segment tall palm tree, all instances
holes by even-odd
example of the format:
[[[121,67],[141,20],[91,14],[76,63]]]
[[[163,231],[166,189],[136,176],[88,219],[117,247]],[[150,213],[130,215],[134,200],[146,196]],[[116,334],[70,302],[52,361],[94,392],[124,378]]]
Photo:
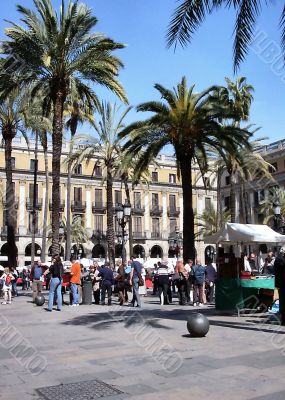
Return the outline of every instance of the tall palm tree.
[[[169,25],[167,33],[167,42],[169,47],[173,45],[179,43],[184,47],[191,41],[194,34],[197,29],[203,22],[207,14],[211,14],[216,10],[223,7],[228,9],[232,6],[236,12],[236,19],[234,31],[234,68],[237,69],[247,54],[249,46],[253,38],[256,21],[262,9],[262,6],[270,5],[271,1],[264,1],[262,5],[262,0],[182,0],[181,3],[175,10]],[[281,45],[284,54],[285,52],[285,6],[283,8],[280,20],[281,34]]]
[[[174,90],[169,90],[158,84],[154,84],[164,102],[152,101],[138,105],[137,111],[152,112],[154,115],[146,120],[133,123],[126,128],[120,136],[128,139],[124,147],[129,154],[136,154],[140,151],[144,150],[137,164],[137,171],[144,171],[151,161],[156,157],[163,147],[169,144],[173,146],[177,162],[177,171],[181,178],[183,193],[183,219],[184,223],[183,230],[183,258],[187,259],[195,257],[194,234],[194,226],[192,170],[195,160],[204,173],[208,166],[208,151],[216,150],[224,158],[224,151],[231,153],[241,146],[248,146],[248,138],[252,135],[247,131],[235,126],[224,126],[219,122],[225,114],[230,116],[231,110],[218,104],[212,97],[213,91],[216,87],[211,87],[200,93],[194,91],[195,86],[187,87],[185,76]]]
[[[17,267],[17,247],[15,242],[15,238],[17,222],[17,215],[15,197],[15,192],[13,183],[12,156],[12,143],[17,133],[21,133],[25,138],[28,141],[23,123],[24,97],[20,95],[18,91],[13,91],[0,105],[0,126],[5,152],[5,162],[6,184],[5,211],[5,219],[4,223],[7,227],[8,261],[9,266]]]
[[[72,154],[68,161],[79,164],[85,160],[88,164],[94,158],[101,162],[105,168],[105,173],[104,180],[106,180],[107,204],[107,247],[109,260],[112,266],[115,264],[115,235],[114,228],[113,195],[113,184],[115,176],[119,173],[123,157],[121,146],[122,142],[119,136],[120,132],[125,128],[124,119],[131,108],[127,107],[119,116],[119,107],[115,105],[113,106],[109,103],[102,103],[100,109],[99,122],[95,122],[94,126],[97,136],[77,135],[77,140],[85,145],[83,151],[82,149]]]
[[[268,196],[264,200],[260,202],[259,207],[259,211],[263,216],[263,222],[269,225],[274,226],[280,222],[282,223],[282,227],[284,230],[285,220],[285,192],[279,187],[275,186],[275,187],[270,188]],[[277,202],[280,204],[280,221],[277,221],[276,218],[274,207]]]
[[[211,235],[215,233],[219,230],[221,226],[225,225],[226,222],[229,222],[230,218],[230,212],[227,210],[223,210],[222,216],[222,220],[220,222],[218,219],[218,215],[217,211],[212,203],[211,202],[209,209],[205,209],[199,217],[198,215],[198,235],[202,235],[203,237]]]
[[[73,152],[73,139],[77,131],[78,125],[87,122],[93,126],[94,126],[94,118],[93,113],[96,106],[97,110],[100,105],[96,98],[96,104],[85,101],[78,99],[71,94],[66,104],[66,108],[64,113],[67,117],[66,126],[70,131],[71,136],[69,154],[71,156]],[[67,169],[67,185],[66,208],[67,213],[66,222],[66,247],[65,256],[66,260],[70,260],[71,252],[71,188],[72,164],[68,162]]]
[[[34,0],[35,12],[18,4],[17,9],[21,17],[21,25],[14,23],[11,28],[7,28],[5,32],[9,39],[2,41],[3,68],[0,74],[0,93],[3,97],[15,87],[30,87],[33,97],[40,91],[44,93],[46,108],[52,103],[53,109],[52,157],[52,179],[53,183],[52,198],[52,250],[53,254],[59,253],[60,195],[60,169],[61,160],[64,105],[70,92],[77,92],[79,98],[84,98],[93,101],[95,95],[89,84],[98,84],[104,86],[114,92],[122,101],[127,101],[124,91],[117,79],[118,72],[122,65],[121,61],[111,53],[125,46],[97,33],[91,33],[97,22],[89,7],[81,3],[62,0],[60,14],[56,13],[50,0]]]

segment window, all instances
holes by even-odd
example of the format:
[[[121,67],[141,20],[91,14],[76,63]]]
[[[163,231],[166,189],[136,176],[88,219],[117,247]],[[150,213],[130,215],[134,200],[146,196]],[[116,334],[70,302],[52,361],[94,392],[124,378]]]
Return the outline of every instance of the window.
[[[211,198],[207,197],[205,199],[205,209],[206,211],[210,211],[211,207]]]
[[[94,225],[95,231],[103,232],[103,215],[95,215],[95,223]]]
[[[33,159],[30,159],[30,170],[33,171],[34,171],[36,166],[37,160]]]
[[[121,205],[122,203],[122,191],[120,190],[115,190],[115,206]]]
[[[225,185],[230,185],[230,176],[229,175],[225,177]]]
[[[32,204],[34,196],[34,184],[29,184],[29,198],[31,202],[31,204]],[[35,187],[36,195],[36,199],[38,199],[38,184],[36,184],[36,189]]]
[[[11,161],[12,169],[15,169],[15,157],[11,157]]]
[[[230,196],[228,196],[224,198],[224,206],[227,211],[230,210]]]
[[[174,174],[169,174],[169,183],[176,183],[176,175]]]
[[[177,222],[176,219],[172,218],[170,218],[169,221],[169,228],[170,234],[174,234],[176,231],[177,226]]]
[[[133,217],[133,231],[136,233],[141,233],[142,231],[142,218],[140,217]]]
[[[152,232],[158,235],[160,231],[160,222],[159,218],[152,218]]]
[[[33,214],[32,212],[29,213],[29,217],[28,226],[29,232],[32,232],[34,228],[35,232],[38,232],[38,213]]]
[[[169,205],[170,211],[175,211],[176,209],[176,196],[174,195],[169,195]]]
[[[97,165],[95,165],[94,170],[94,175],[97,177],[102,177],[102,167]]]
[[[159,204],[158,194],[156,193],[152,193],[152,206],[153,208],[158,206]]]
[[[103,192],[102,189],[95,189],[95,205],[101,207],[103,204],[103,195],[102,197]]]
[[[134,192],[134,207],[135,209],[139,209],[143,208],[141,206],[141,193],[139,192]]]
[[[154,182],[158,182],[158,172],[152,172],[152,181]]]
[[[80,164],[78,165],[74,168],[74,174],[79,175],[83,174],[82,173],[82,165]]]
[[[74,187],[74,202],[77,204],[81,204],[82,202],[82,188]]]

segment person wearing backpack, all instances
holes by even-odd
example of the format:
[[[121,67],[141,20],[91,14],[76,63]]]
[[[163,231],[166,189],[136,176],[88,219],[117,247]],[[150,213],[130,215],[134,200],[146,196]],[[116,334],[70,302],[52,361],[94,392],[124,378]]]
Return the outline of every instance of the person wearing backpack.
[[[201,264],[201,260],[202,259],[198,258],[196,260],[196,264],[192,267],[193,285],[193,305],[196,306],[203,304],[204,292],[205,283],[206,267]]]
[[[8,267],[4,269],[4,273],[1,277],[4,283],[3,287],[4,297],[4,301],[1,303],[4,305],[13,303],[12,302],[12,281],[15,279],[13,275],[10,271]]]
[[[43,269],[43,265],[41,261],[39,259],[34,265],[31,270],[31,275],[30,275],[32,282],[32,296],[33,302],[35,302],[35,298],[42,292],[42,287],[44,279],[43,280],[44,277],[43,273],[44,273]]]

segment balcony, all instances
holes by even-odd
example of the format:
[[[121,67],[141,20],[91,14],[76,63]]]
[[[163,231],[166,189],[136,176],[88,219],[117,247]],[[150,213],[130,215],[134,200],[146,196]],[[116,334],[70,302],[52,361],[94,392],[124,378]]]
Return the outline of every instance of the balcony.
[[[153,216],[162,216],[162,207],[161,207],[158,205],[152,205],[151,209],[150,210],[150,215]]]
[[[167,210],[168,216],[169,217],[178,217],[180,213],[180,209],[179,207],[171,206],[169,207],[168,208],[168,212]]]
[[[161,237],[161,233],[159,232],[151,232],[151,238],[153,239],[157,239]]]
[[[95,201],[94,203],[93,201],[92,207],[92,211],[93,213],[104,214],[106,213],[106,203],[97,201]]]
[[[28,211],[32,211],[33,209],[33,199],[31,198],[27,198],[26,201],[26,207]],[[41,210],[42,208],[42,199],[36,199],[36,210]]]
[[[132,233],[133,237],[133,239],[146,239],[146,232],[138,231],[136,231]]]
[[[145,208],[139,205],[137,205],[133,207],[132,210],[132,214],[135,215],[144,215],[145,209]]]
[[[60,203],[60,212],[63,212],[65,207],[65,200],[62,200]],[[49,209],[51,212],[53,208],[52,205],[53,204],[50,200],[49,205]]]
[[[74,200],[73,202],[72,200],[71,207],[71,211],[77,213],[75,212],[80,213],[84,213],[86,209],[86,202],[83,202],[79,200]]]
[[[3,198],[2,200],[3,208],[6,209],[10,208],[11,206],[10,207],[10,201],[6,202],[6,199]],[[15,197],[14,206],[15,209],[18,209],[19,205],[19,198],[17,197]],[[9,205],[6,204],[8,204],[9,202]]]

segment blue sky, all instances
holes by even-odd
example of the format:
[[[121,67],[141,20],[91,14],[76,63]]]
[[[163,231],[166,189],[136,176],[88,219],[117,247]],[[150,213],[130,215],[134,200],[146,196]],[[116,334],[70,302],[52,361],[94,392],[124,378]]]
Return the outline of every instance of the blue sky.
[[[165,35],[170,16],[178,3],[174,0],[86,0],[84,2],[93,8],[94,14],[98,19],[97,30],[119,42],[125,43],[127,47],[117,53],[126,67],[120,73],[120,80],[125,88],[131,105],[150,100],[159,99],[158,94],[153,87],[154,83],[159,83],[167,87],[171,88],[178,83],[183,75],[187,76],[188,84],[196,84],[197,90],[202,90],[213,84],[224,84],[225,75],[235,80],[232,65],[232,52],[233,40],[232,35],[234,23],[234,12],[222,10],[210,16],[197,32],[191,45],[184,49],[179,48],[175,51],[166,47]],[[252,50],[240,69],[238,75],[246,76],[249,83],[255,87],[254,99],[251,115],[251,122],[261,128],[257,136],[268,136],[270,142],[284,138],[285,128],[284,114],[285,98],[285,69],[278,70],[279,76],[274,71],[274,65],[266,55],[266,51],[260,53],[260,47],[257,54]],[[264,10],[258,21],[258,29],[262,29],[266,35],[264,47],[271,41],[277,50],[280,42],[280,32],[278,26],[282,6],[281,2],[277,2]],[[16,5],[20,1],[1,2],[1,20],[0,25],[1,37],[4,37],[3,28],[9,24],[4,19],[15,21],[19,18],[16,9]],[[109,92],[98,87],[95,89],[100,97],[109,101],[119,101]],[[33,5],[33,0],[20,0],[21,4],[29,7]],[[132,112],[129,117],[129,122],[140,117],[136,113]],[[53,0],[55,5],[59,4],[60,0]]]

